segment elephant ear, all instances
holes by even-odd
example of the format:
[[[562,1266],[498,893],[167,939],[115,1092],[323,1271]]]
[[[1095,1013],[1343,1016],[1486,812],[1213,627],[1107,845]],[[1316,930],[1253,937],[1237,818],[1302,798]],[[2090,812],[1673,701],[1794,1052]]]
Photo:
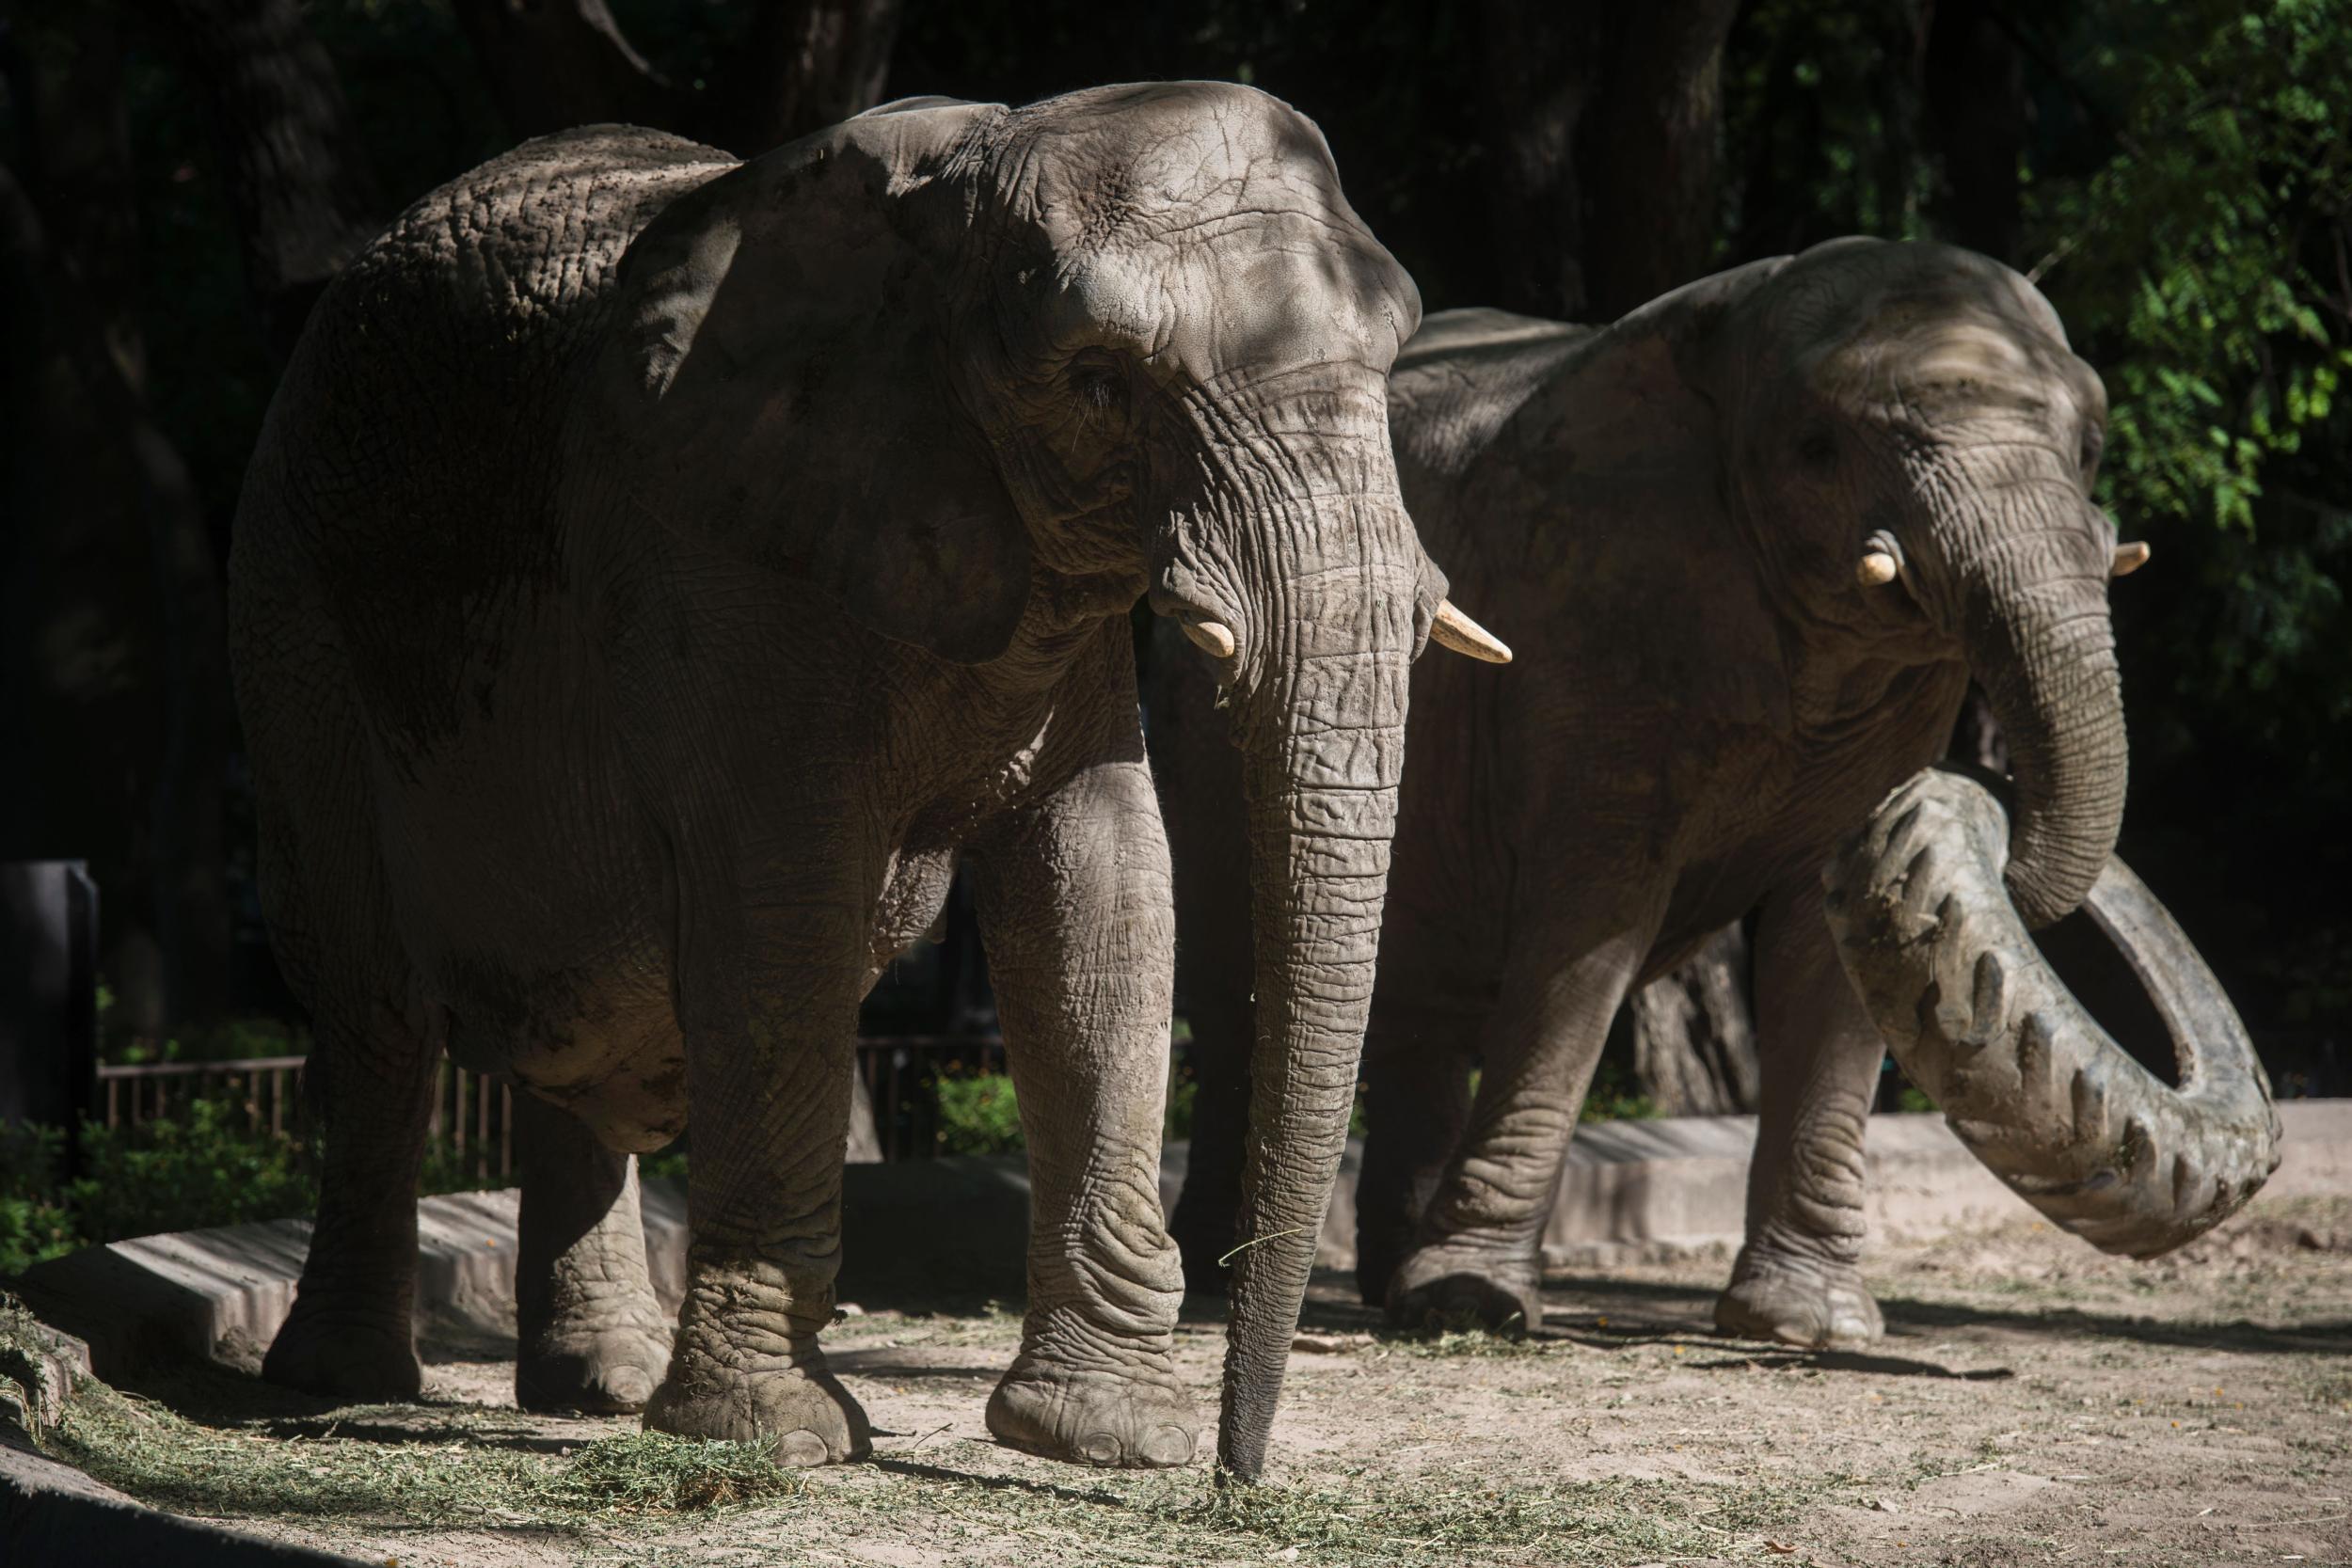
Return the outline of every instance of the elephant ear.
[[[1029,594],[1030,539],[980,428],[958,402],[948,356],[950,292],[973,208],[962,153],[1002,107],[921,99],[866,114],[740,166],[671,205],[632,245],[623,261],[612,330],[596,372],[595,438],[612,443],[631,513],[736,558],[814,586],[865,627],[962,664],[989,660],[1006,648]]]

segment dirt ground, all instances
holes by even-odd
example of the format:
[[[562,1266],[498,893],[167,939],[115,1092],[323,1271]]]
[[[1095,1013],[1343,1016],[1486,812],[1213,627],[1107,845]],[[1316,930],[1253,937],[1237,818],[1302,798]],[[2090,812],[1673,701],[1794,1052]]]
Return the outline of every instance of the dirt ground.
[[[1723,1340],[1708,1332],[1723,1257],[1549,1280],[1543,1331],[1526,1340],[1387,1336],[1342,1275],[1319,1277],[1277,1429],[1273,1487],[1219,1494],[1202,1472],[1104,1475],[1032,1459],[993,1444],[981,1422],[985,1398],[1018,1338],[1011,1315],[871,1306],[833,1332],[830,1354],[879,1429],[873,1463],[787,1480],[779,1495],[744,1501],[728,1482],[705,1481],[665,1498],[584,1473],[634,1422],[532,1418],[511,1409],[505,1363],[442,1357],[429,1369],[428,1403],[333,1412],[221,1374],[159,1392],[188,1426],[163,1459],[87,1459],[106,1480],[185,1512],[409,1568],[596,1563],[2352,1563],[2352,1200],[2262,1204],[2181,1254],[2145,1264],[2106,1258],[2040,1224],[1874,1251],[1869,1271],[1889,1331],[1871,1354],[1804,1354]],[[1222,1344],[1216,1317],[1186,1322],[1182,1362],[1212,1418]],[[274,1480],[241,1489],[231,1462],[197,1465],[190,1453],[231,1442],[268,1461]]]

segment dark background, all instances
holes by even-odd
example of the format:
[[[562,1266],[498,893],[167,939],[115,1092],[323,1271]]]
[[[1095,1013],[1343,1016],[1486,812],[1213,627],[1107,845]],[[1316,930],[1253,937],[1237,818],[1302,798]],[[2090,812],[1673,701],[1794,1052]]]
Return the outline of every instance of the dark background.
[[[2227,981],[2285,1092],[2344,1092],[2352,1020],[2346,581],[2352,578],[2352,416],[2338,385],[2352,360],[2352,0],[1300,0],[1115,7],[1062,1],[316,0],[18,0],[0,14],[0,251],[5,251],[6,580],[0,583],[0,858],[87,857],[104,888],[103,960],[117,1027],[152,1037],[282,1007],[252,908],[250,828],[220,649],[220,581],[243,467],[304,312],[341,261],[409,200],[529,134],[597,119],[660,123],[750,154],[885,98],[928,92],[1016,102],[1100,82],[1202,75],[1256,84],[1323,125],[1357,208],[1417,277],[1429,309],[1477,304],[1601,321],[1696,275],[1849,233],[1951,239],[2035,276],[2108,385],[2116,411],[2101,497],[2155,561],[2114,592],[2135,755],[2122,853],[2164,896]],[[1963,721],[1963,751],[1995,743]]]

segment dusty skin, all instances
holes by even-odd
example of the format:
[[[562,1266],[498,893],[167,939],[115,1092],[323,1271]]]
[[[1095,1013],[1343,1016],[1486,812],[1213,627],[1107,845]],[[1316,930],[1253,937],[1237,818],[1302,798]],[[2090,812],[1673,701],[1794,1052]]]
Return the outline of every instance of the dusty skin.
[[[125,1449],[82,1456],[116,1483],[275,1535],[418,1568],[427,1565],[1100,1562],[1505,1563],[1763,1562],[1892,1564],[2352,1562],[2352,1200],[2258,1202],[2214,1234],[2153,1264],[2112,1259],[2035,1222],[1929,1244],[1876,1247],[1867,1269],[1886,1310],[1888,1338],[1869,1354],[1806,1353],[1732,1343],[1706,1331],[1722,1258],[1547,1280],[1543,1332],[1518,1344],[1471,1334],[1392,1338],[1342,1275],[1318,1275],[1304,1331],[1323,1348],[1294,1353],[1270,1488],[1216,1503],[1202,1470],[1088,1477],[991,1443],[981,1418],[989,1388],[1019,1334],[1018,1318],[990,1311],[872,1309],[837,1325],[835,1367],[877,1419],[873,1463],[803,1477],[714,1460],[675,1486],[630,1468],[634,1420],[543,1418],[512,1410],[510,1363],[428,1358],[426,1404],[342,1408],[228,1376],[158,1392],[199,1423],[146,1455]],[[1218,1372],[1220,1325],[1187,1316],[1178,1368],[1204,1400]],[[752,1503],[734,1500],[730,1474],[781,1492]],[[87,1423],[81,1440],[123,1438],[121,1418]],[[680,1509],[624,1500],[664,1494],[705,1506]]]

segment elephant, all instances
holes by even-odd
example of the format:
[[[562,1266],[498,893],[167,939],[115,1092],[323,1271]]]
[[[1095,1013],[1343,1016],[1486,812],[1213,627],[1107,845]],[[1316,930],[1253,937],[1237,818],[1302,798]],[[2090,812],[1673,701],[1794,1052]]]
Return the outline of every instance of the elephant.
[[[1582,1099],[1619,1001],[1728,923],[1755,913],[1761,1106],[1743,1242],[1715,1319],[1729,1333],[1812,1346],[1871,1341],[1883,1318],[1862,1277],[1864,1138],[1884,1048],[1827,924],[1822,868],[1883,800],[1941,754],[1972,674],[1985,688],[2015,758],[2001,881],[2025,925],[2045,927],[2080,905],[2110,860],[2123,804],[2127,749],[2107,585],[2147,559],[2091,499],[2107,415],[2103,387],[2039,292],[2009,268],[1957,247],[1848,239],[1705,277],[1598,329],[1471,309],[1433,315],[1399,358],[1389,398],[1403,491],[1425,541],[1502,636],[1535,645],[1510,672],[1446,660],[1416,670],[1390,895],[1365,1049],[1368,1133],[1357,1201],[1359,1289],[1398,1319],[1540,1323],[1538,1242]],[[1181,669],[1153,680],[1153,744],[1175,855],[1182,977],[1199,1084],[1187,1180],[1171,1222],[1195,1288],[1216,1290],[1232,1229],[1249,1085],[1236,1066],[1250,1027],[1241,862],[1226,843],[1232,765],[1202,747],[1206,697]],[[2041,1193],[2106,1121],[2026,1113],[2017,1069],[2002,1096],[1978,1083],[1969,1116],[2009,1130],[2010,1157],[1987,1162],[2020,1192]],[[2184,1101],[2161,1154],[2198,1164],[2206,1225],[2252,1190],[2220,1151],[2233,1130],[2268,1128],[2263,1116],[2231,1117]],[[2127,1180],[2090,1191],[2078,1221],[2122,1250],[2171,1242],[2169,1209]],[[2261,1100],[2260,1069],[2248,1051],[2214,1053],[2210,1069]],[[1930,1010],[1937,992],[1883,979],[1883,1018]],[[2080,1055],[2101,1085],[2138,1070],[2111,1038]]]
[[[1211,650],[1248,791],[1263,1027],[1249,1223],[1265,1237],[1237,1270],[1216,1451],[1231,1473],[1259,1475],[1321,1214],[1341,1156],[1378,934],[1411,664],[1432,634],[1475,641],[1403,508],[1385,424],[1385,374],[1421,315],[1414,283],[1352,212],[1313,123],[1253,88],[1197,83],[1093,88],[1018,108],[930,98],[888,104],[749,161],[641,128],[593,126],[531,141],[420,200],[349,264],[318,303],[270,412],[241,498],[231,569],[232,663],[256,786],[264,908],[281,962],[312,1017],[326,1140],[317,1224],[294,1306],[264,1361],[272,1380],[363,1399],[413,1396],[414,1186],[438,1055],[520,1085],[519,1400],[625,1412],[665,1433],[765,1442],[780,1465],[846,1462],[870,1451],[868,1418],[827,1367],[857,1006],[887,960],[933,922],[958,862],[974,887],[1030,1150],[1034,1212],[1021,1348],[986,1406],[999,1441],[1073,1463],[1168,1466],[1194,1456],[1199,1423],[1170,1359],[1182,1275],[1156,1191],[1173,963],[1170,867],[1137,720],[1131,612],[1143,599]],[[646,1288],[632,1160],[691,1126],[688,1285],[674,1335]]]

